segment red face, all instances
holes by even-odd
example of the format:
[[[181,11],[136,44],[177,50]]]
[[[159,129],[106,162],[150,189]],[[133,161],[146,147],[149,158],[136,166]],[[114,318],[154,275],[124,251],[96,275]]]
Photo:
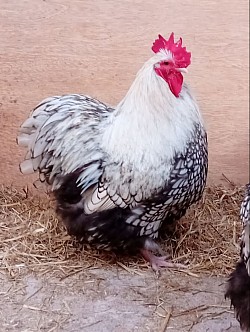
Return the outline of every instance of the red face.
[[[161,77],[167,82],[172,93],[178,98],[181,91],[183,82],[183,77],[178,67],[175,66],[173,62],[169,61],[162,61],[154,68],[156,73]]]
[[[182,41],[181,37],[177,42],[174,42],[174,35],[172,32],[168,40],[164,39],[160,34],[153,44],[152,49],[154,53],[162,52],[166,51],[166,53],[171,52],[173,58],[168,61],[162,61],[155,66],[155,72],[167,82],[172,93],[178,98],[182,88],[183,81],[183,77],[181,73],[187,71],[186,68],[190,65],[191,61],[191,53],[186,51],[186,47],[182,47]]]

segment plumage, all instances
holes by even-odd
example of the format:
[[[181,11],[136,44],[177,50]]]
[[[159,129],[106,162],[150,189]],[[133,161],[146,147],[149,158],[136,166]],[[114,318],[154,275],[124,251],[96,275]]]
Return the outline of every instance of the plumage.
[[[241,242],[240,259],[236,266],[234,270],[229,277],[226,291],[225,296],[231,300],[231,304],[234,308],[236,315],[236,317],[240,323],[241,329],[244,331],[250,331],[250,184],[248,184],[246,189],[246,193],[241,205],[240,213],[243,229],[241,238]]]
[[[164,265],[163,259],[158,259],[148,250],[162,252],[154,240],[158,238],[162,223],[172,222],[181,218],[192,204],[201,198],[206,182],[208,158],[206,132],[199,109],[189,87],[183,81],[181,72],[190,64],[190,55],[179,41],[174,44],[173,34],[165,44],[160,36],[160,42],[155,42],[159,50],[154,47],[155,55],[147,61],[137,75],[127,94],[117,106],[113,108],[91,97],[74,94],[48,98],[39,104],[20,128],[18,143],[27,147],[26,159],[20,164],[21,171],[26,174],[38,171],[41,179],[47,182],[57,201],[57,210],[67,228],[69,233],[94,244],[99,248],[118,250],[141,251],[144,256],[151,261],[152,266]],[[161,45],[170,45],[172,51],[160,48]]]

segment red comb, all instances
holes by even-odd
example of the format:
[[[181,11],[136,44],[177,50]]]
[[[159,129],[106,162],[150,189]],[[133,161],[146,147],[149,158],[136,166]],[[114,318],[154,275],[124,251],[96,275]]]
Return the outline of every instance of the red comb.
[[[182,47],[182,41],[181,37],[175,44],[174,39],[174,33],[172,32],[168,40],[165,40],[160,34],[153,44],[152,49],[154,53],[157,53],[161,51],[159,50],[165,50],[170,51],[173,55],[176,65],[180,68],[185,68],[189,66],[191,62],[191,53],[186,51],[186,47]]]

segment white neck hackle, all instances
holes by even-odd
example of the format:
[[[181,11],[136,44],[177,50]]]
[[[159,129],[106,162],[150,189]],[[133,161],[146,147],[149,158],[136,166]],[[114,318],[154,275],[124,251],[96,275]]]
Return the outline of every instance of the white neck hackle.
[[[162,60],[163,54],[159,53],[147,61],[138,73],[134,81],[126,95],[123,99],[117,106],[113,114],[109,120],[108,126],[104,129],[103,146],[112,159],[117,161],[124,160],[139,167],[143,167],[157,164],[173,158],[176,152],[180,152],[184,150],[187,140],[191,137],[195,123],[202,122],[198,107],[187,86],[183,85],[182,91],[180,97],[176,98],[169,89],[168,83],[156,74],[153,65]]]

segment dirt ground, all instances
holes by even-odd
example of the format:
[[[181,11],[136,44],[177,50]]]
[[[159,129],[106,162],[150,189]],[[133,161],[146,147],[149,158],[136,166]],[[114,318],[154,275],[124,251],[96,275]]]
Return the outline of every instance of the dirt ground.
[[[61,0],[9,0],[0,2],[0,87],[1,91],[0,110],[0,139],[1,145],[0,182],[21,187],[33,181],[22,176],[18,174],[18,164],[24,153],[16,147],[15,138],[19,126],[29,113],[30,109],[47,96],[74,92],[88,94],[114,105],[122,98],[139,68],[151,55],[150,47],[158,32],[166,36],[172,31],[183,38],[188,50],[192,51],[193,59],[187,79],[194,88],[208,126],[210,154],[209,182],[220,182],[222,173],[237,183],[245,184],[248,180],[249,90],[248,67],[249,63],[248,0],[206,0],[202,1],[186,0],[151,1],[143,0],[106,1],[102,0]],[[118,331],[229,332],[239,331],[239,326],[228,304],[224,299],[225,276],[213,277],[206,275],[191,276],[174,270],[165,270],[158,279],[150,269],[134,273],[114,264],[105,268],[91,268],[79,270],[77,274],[60,277],[51,271],[45,274],[26,273],[14,278],[0,271],[0,331],[43,332],[61,331],[70,332],[86,331],[93,332]],[[0,263],[3,258],[0,251]],[[21,264],[17,269],[23,270]]]
[[[203,276],[191,277],[182,272],[174,271],[164,271],[158,279],[150,269],[136,274],[125,271],[119,267],[114,266],[108,269],[89,269],[81,271],[76,275],[59,278],[54,277],[29,275],[17,280],[10,280],[1,275],[1,307],[2,331],[20,331],[24,332],[47,331],[65,331],[69,332],[87,331],[92,332],[105,331],[144,331],[161,332],[165,331],[182,332],[239,332],[239,327],[229,306],[228,302],[224,301],[223,295],[225,278]],[[171,312],[170,320],[166,321],[169,312]]]

